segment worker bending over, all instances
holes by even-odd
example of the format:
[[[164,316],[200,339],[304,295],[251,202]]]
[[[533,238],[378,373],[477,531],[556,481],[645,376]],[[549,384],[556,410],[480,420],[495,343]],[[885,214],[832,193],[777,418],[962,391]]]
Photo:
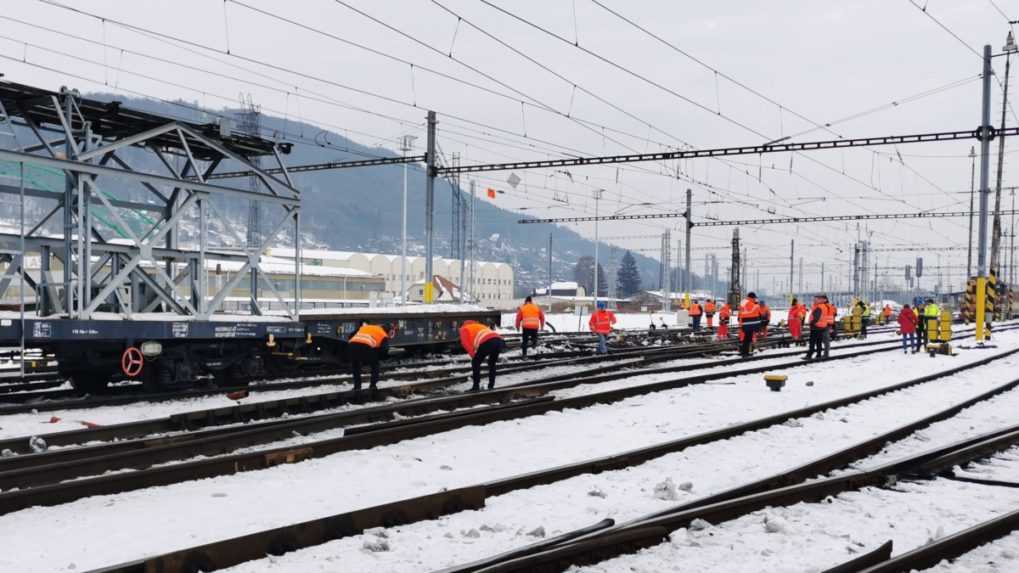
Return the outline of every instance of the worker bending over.
[[[605,301],[598,301],[596,312],[592,314],[589,320],[589,329],[596,334],[598,338],[597,354],[607,354],[607,337],[611,332],[616,321],[615,314],[607,310]],[[652,327],[655,325],[652,320]]]
[[[692,330],[697,333],[700,329],[701,317],[703,313],[703,309],[696,299],[691,302],[688,313],[692,321]]]
[[[829,358],[830,344],[830,329],[834,319],[833,305],[828,304],[826,295],[815,295],[812,308],[807,322],[810,328],[808,352],[804,359],[811,360],[822,357],[822,352],[825,359]]]
[[[532,302],[532,297],[528,296],[518,310],[516,316],[515,327],[522,332],[521,354],[525,358],[527,353],[529,339],[531,342],[531,347],[537,349],[538,330],[545,328],[545,316],[540,307]]]
[[[359,328],[353,333],[348,342],[348,357],[350,361],[354,392],[360,392],[362,385],[362,369],[366,364],[370,369],[370,392],[373,397],[377,391],[377,385],[380,375],[380,360],[386,357],[389,347],[389,336],[387,332],[387,328],[361,321]]]
[[[718,340],[724,340],[728,338],[729,334],[729,325],[732,310],[730,305],[726,302],[719,310],[719,324],[717,334]]]
[[[466,320],[460,328],[460,337],[461,345],[471,358],[473,386],[470,391],[477,392],[480,388],[480,370],[482,362],[487,360],[489,378],[488,389],[493,389],[495,385],[498,357],[504,347],[505,343],[499,334],[486,326],[473,320]]]
[[[753,342],[755,334],[761,323],[761,308],[759,304],[755,293],[750,292],[739,308],[738,320],[740,329],[739,333],[740,349],[740,355],[747,358],[751,352],[751,346]]]

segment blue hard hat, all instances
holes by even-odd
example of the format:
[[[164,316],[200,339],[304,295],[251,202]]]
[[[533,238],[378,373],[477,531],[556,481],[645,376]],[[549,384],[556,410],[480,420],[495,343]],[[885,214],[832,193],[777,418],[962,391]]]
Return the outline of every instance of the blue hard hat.
[[[597,308],[600,309],[605,309],[606,307],[606,303],[603,301],[599,301],[597,304]]]

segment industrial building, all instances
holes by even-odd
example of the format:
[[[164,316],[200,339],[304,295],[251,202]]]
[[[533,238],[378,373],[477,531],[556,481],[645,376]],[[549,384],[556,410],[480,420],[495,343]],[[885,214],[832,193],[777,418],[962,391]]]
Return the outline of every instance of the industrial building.
[[[506,263],[483,261],[475,262],[474,289],[470,288],[470,264],[465,265],[463,281],[461,279],[460,260],[437,257],[433,259],[433,274],[439,276],[456,285],[464,284],[465,293],[482,305],[497,308],[510,308],[514,306],[514,269]],[[308,265],[327,267],[340,267],[381,276],[384,281],[383,296],[400,298],[402,261],[400,255],[314,249],[302,249],[301,256],[306,270]],[[425,257],[407,256],[404,282],[409,292],[408,300],[415,300],[413,285],[420,286],[425,276]],[[266,253],[272,257],[292,260],[294,256],[293,248],[270,248]]]

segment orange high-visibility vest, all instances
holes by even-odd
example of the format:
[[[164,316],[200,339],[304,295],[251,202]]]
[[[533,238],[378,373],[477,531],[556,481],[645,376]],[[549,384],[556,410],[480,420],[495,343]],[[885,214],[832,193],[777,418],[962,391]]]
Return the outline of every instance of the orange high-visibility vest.
[[[473,358],[481,345],[490,340],[501,338],[499,334],[480,323],[472,322],[463,325],[460,329],[460,336],[461,344],[465,351]]]
[[[702,310],[701,306],[697,303],[692,303],[688,311],[690,316],[699,316],[702,314]]]
[[[612,327],[616,322],[616,316],[610,311],[601,309],[592,314],[589,320],[589,328],[594,332],[598,334],[610,334]]]
[[[760,318],[761,312],[760,306],[755,299],[746,298],[739,309],[738,320],[741,325],[746,321],[755,321]]]
[[[366,324],[360,327],[355,335],[350,339],[349,343],[365,345],[374,348],[379,348],[388,335],[384,329],[378,325]]]
[[[531,329],[537,330],[544,327],[545,317],[542,310],[535,303],[527,303],[519,307],[516,318],[516,328]]]
[[[731,314],[731,306],[727,303],[720,308],[719,315],[721,321],[726,322],[730,320]]]
[[[710,315],[716,313],[716,305],[714,301],[709,301],[705,303],[704,308],[705,312]]]

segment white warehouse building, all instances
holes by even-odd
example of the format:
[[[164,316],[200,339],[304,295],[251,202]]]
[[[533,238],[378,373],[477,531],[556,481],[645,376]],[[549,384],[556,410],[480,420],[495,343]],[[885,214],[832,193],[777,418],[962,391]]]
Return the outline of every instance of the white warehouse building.
[[[329,267],[342,267],[382,276],[384,280],[384,293],[394,297],[400,297],[401,259],[399,255],[313,249],[301,249],[302,261],[307,264]],[[514,272],[510,265],[498,262],[480,261],[475,263],[475,295],[479,304],[496,308],[511,308],[515,305],[514,294]],[[437,257],[433,259],[433,274],[440,276],[455,284],[460,286],[460,260]],[[425,257],[408,256],[406,264],[407,275],[405,280],[408,291],[425,277]],[[269,248],[266,254],[273,257],[294,259],[293,248]],[[469,262],[464,271],[464,282],[469,276]],[[470,286],[466,284],[464,290],[470,294]]]

